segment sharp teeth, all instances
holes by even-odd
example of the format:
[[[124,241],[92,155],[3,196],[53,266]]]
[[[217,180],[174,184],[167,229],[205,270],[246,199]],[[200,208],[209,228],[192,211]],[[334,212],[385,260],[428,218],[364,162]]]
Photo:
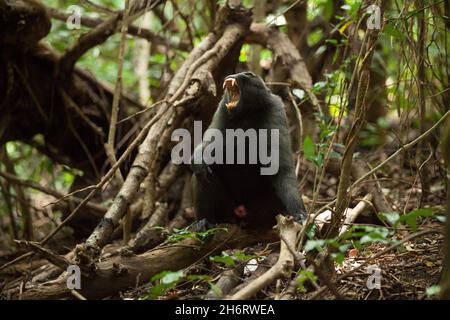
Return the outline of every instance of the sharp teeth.
[[[223,88],[224,88],[229,84],[227,83],[231,83],[231,87],[235,87],[233,86],[237,85],[237,83],[236,79],[232,78],[228,78],[230,79],[226,79],[223,83]]]

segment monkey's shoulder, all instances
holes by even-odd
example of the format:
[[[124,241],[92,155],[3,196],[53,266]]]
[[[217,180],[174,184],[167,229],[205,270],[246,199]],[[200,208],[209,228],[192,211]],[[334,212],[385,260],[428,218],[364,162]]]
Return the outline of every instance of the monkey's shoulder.
[[[286,120],[286,115],[283,100],[278,96],[271,93],[270,99],[270,103],[264,108],[264,112],[261,113],[261,119],[260,123],[263,125],[267,125],[270,127],[278,127],[287,125]]]

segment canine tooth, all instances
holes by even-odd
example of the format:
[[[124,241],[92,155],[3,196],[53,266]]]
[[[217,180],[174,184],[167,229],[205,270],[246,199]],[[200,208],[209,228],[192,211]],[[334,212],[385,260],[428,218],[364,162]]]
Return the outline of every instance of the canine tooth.
[[[227,87],[228,83],[231,83],[231,87],[234,87],[236,84],[236,79],[232,78],[228,78],[230,79],[225,79],[223,83],[223,88]]]

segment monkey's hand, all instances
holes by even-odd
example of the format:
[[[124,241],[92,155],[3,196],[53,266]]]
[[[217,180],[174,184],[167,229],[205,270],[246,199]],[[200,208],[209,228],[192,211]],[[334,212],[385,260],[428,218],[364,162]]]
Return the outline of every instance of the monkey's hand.
[[[202,144],[198,146],[195,148],[193,156],[191,158],[191,167],[193,171],[193,172],[197,177],[199,179],[203,181],[209,181],[211,176],[213,172],[210,166],[205,161],[203,157],[203,149],[205,146],[204,142]]]
[[[303,202],[297,189],[297,184],[295,176],[291,175],[276,175],[271,178],[277,196],[283,205],[286,211],[286,214],[293,216],[295,221],[301,224],[305,223],[307,219],[307,213]]]
[[[294,221],[297,222],[302,225],[306,223],[307,217],[306,211],[301,211],[297,214],[293,214],[292,216],[294,217]]]

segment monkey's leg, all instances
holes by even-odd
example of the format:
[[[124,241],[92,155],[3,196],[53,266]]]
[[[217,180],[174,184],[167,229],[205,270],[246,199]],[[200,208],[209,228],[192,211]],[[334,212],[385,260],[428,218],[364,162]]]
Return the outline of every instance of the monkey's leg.
[[[293,216],[296,221],[302,222],[306,221],[307,215],[305,207],[303,202],[300,196],[297,186],[297,182],[295,177],[288,176],[284,175],[280,176],[275,175],[272,179],[273,179],[273,185],[275,189],[275,193],[279,200],[280,200],[286,211],[286,214]]]
[[[218,176],[208,168],[208,172],[203,171],[194,173],[192,180],[193,201],[198,220],[206,219],[208,223],[213,224],[225,222],[226,211],[230,204],[226,203],[226,198],[225,189],[223,184]]]

